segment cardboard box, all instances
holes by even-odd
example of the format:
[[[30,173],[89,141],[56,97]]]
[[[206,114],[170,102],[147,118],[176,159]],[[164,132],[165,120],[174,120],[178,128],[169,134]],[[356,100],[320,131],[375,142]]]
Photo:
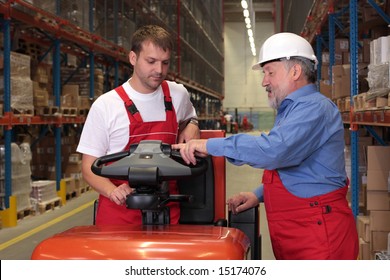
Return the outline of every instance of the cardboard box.
[[[370,222],[369,216],[357,216],[357,226],[358,234],[359,238],[360,238],[366,242],[370,242],[371,235],[370,232],[370,227],[369,220]]]
[[[371,233],[371,237],[370,248],[373,253],[387,250],[387,242],[389,231],[372,231]]]
[[[79,153],[73,153],[69,155],[69,163],[74,163],[79,164],[81,161],[81,154]]]
[[[344,72],[343,67],[343,65],[333,65],[332,68],[332,75],[333,79],[335,77],[339,77],[343,76]]]
[[[80,160],[79,162],[71,162],[66,165],[65,172],[65,176],[67,177],[71,177],[77,179],[83,178],[82,177],[81,168],[82,164]]]
[[[368,168],[373,170],[384,169],[390,170],[390,146],[369,146],[367,147],[368,157]]]
[[[78,96],[76,96],[73,94],[66,94],[61,96],[61,107],[78,107]]]
[[[387,191],[367,191],[367,210],[390,210],[390,193]]]
[[[320,83],[320,92],[327,97],[331,99],[332,97],[332,86],[328,80],[321,80]]]
[[[379,211],[373,210],[375,211],[370,211],[370,216],[369,214],[370,220],[369,222],[370,226],[370,230],[373,231],[390,231],[390,211]]]
[[[370,5],[367,3],[365,4],[364,4],[362,8],[362,12],[363,22],[367,22],[377,20],[379,15],[377,11]]]
[[[338,38],[340,39],[335,39],[334,44],[335,42],[335,53],[349,52],[349,39],[345,38]]]
[[[370,245],[368,242],[366,242],[360,238],[359,241],[359,259],[362,260],[371,260]]]
[[[367,190],[372,191],[388,191],[388,182],[389,170],[381,169],[376,169],[378,170],[371,169],[368,165],[367,176]]]
[[[75,84],[67,84],[62,87],[62,95],[69,95],[78,96],[79,94],[79,85]]]
[[[91,102],[88,96],[79,96],[78,99],[78,108],[90,108],[91,106]]]
[[[329,72],[330,70],[329,65],[322,65],[321,68],[321,79],[324,80],[329,80]]]
[[[377,190],[388,191],[388,178],[390,170],[390,146],[368,146],[367,149],[367,190]]]
[[[335,99],[350,96],[351,92],[350,87],[350,66],[349,64],[346,64],[342,65],[334,65],[332,68],[332,98]]]

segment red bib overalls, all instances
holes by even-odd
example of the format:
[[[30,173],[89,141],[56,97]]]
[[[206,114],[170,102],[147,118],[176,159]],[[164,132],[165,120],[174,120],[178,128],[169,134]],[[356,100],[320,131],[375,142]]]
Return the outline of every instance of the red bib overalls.
[[[122,86],[115,89],[124,102],[130,122],[129,129],[129,140],[124,150],[128,150],[131,144],[139,143],[142,140],[160,140],[168,144],[175,144],[178,131],[178,125],[174,108],[172,102],[168,85],[165,80],[162,84],[166,114],[166,121],[143,122],[142,118],[135,105],[129,98]],[[96,225],[109,224],[142,224],[142,218],[141,211],[137,209],[127,209],[125,205],[118,205],[110,201],[107,197],[100,195],[96,220]],[[177,224],[180,216],[180,210],[178,202],[167,203],[170,208],[170,220],[171,224]],[[176,183],[171,180],[169,190],[171,194],[178,194]],[[110,180],[117,186],[127,181],[118,180]]]
[[[288,259],[303,260],[347,259],[356,260],[358,256],[358,238],[356,224],[351,210],[348,205],[346,198],[347,186],[327,194],[309,198],[300,198],[289,193],[281,181],[278,172],[274,170],[265,170],[263,175],[264,193],[264,200],[273,250],[276,259],[284,260]]]

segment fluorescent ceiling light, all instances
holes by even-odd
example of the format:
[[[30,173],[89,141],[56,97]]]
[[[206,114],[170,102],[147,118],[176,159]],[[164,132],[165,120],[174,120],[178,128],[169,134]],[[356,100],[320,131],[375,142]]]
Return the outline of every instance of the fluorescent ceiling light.
[[[252,18],[254,22],[254,16],[252,0],[249,0],[249,5],[248,2],[246,0],[242,0],[241,3],[241,5],[243,9],[243,13],[246,26],[247,30],[248,38],[250,43],[251,51],[254,57],[255,55],[256,57],[256,50],[254,41],[254,37],[251,22],[251,18]]]

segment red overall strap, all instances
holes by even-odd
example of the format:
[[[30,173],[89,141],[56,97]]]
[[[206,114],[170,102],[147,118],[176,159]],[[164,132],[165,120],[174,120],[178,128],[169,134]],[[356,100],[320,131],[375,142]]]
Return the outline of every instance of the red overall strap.
[[[124,150],[127,150],[131,144],[136,144],[143,140],[160,140],[165,143],[172,144],[176,142],[178,128],[178,124],[176,118],[176,114],[172,104],[169,88],[166,81],[163,81],[162,86],[166,111],[166,120],[164,121],[143,122],[142,118],[134,103],[130,99],[122,86],[115,89],[124,102],[129,120],[129,140]],[[123,205],[117,205],[104,196],[100,195],[99,198],[98,213],[96,219],[96,225],[107,224],[141,224],[142,222],[141,214],[140,210],[134,209],[128,209]],[[180,212],[179,204],[176,202],[172,202],[167,204],[170,208],[170,213],[171,223],[174,224],[178,223]],[[177,186],[175,181],[169,181],[169,190],[171,194],[178,194]],[[127,181],[115,180],[110,180],[117,186]]]
[[[128,96],[123,87],[124,86],[120,86],[115,89],[116,91],[124,102],[125,103],[126,111],[128,115],[129,119],[134,118],[138,121],[141,122],[142,122],[142,118],[138,110],[133,102]]]
[[[351,210],[348,205],[346,198],[347,186],[326,194],[309,198],[300,198],[290,193],[286,188],[281,180],[277,171],[273,170],[265,170],[263,175],[264,193],[264,200],[272,245],[274,253],[276,259],[349,259],[356,260],[358,255],[358,239],[355,221]]]
[[[172,103],[172,99],[171,99],[169,87],[167,82],[165,81],[163,81],[161,85],[163,90],[164,96],[164,100],[165,108],[167,116],[166,118],[169,119],[173,118],[172,117],[173,112],[174,114],[174,109]]]

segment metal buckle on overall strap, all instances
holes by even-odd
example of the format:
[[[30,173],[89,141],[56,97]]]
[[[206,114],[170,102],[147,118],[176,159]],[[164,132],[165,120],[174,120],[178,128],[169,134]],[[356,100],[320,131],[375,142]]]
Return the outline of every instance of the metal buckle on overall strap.
[[[331,212],[332,211],[332,207],[328,205],[326,205],[322,207],[322,210],[323,214],[327,214]]]
[[[165,109],[167,111],[171,111],[173,110],[173,106],[171,101],[164,99]]]
[[[125,106],[128,111],[133,115],[139,112],[137,108],[133,102],[127,103],[129,102],[125,102]]]

